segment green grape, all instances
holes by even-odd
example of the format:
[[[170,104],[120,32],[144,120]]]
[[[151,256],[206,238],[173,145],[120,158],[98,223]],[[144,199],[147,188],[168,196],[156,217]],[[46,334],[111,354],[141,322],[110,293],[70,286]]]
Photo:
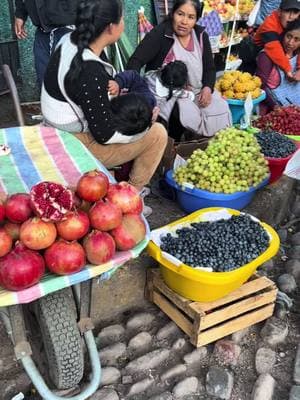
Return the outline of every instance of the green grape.
[[[200,149],[195,150],[188,160],[186,165],[177,169],[174,174],[175,181],[181,184],[188,183],[193,183],[197,188],[219,193],[232,193],[236,191],[248,191],[250,186],[256,185],[264,179],[269,173],[268,164],[260,152],[260,148],[254,136],[238,129],[232,127],[219,131],[211,140],[206,150],[204,151]]]

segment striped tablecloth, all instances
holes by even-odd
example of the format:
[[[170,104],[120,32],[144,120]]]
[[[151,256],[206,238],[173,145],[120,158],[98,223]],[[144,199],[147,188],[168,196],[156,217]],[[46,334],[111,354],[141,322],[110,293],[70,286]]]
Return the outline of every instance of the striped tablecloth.
[[[84,172],[95,169],[101,170],[107,174],[112,182],[114,179],[105,168],[72,134],[47,127],[38,126],[0,129],[0,144],[6,144],[10,149],[10,154],[0,157],[0,191],[9,194],[20,192],[28,192],[33,185],[40,181],[53,181],[62,183],[69,187],[76,186],[77,181]],[[77,273],[66,276],[60,276],[48,273],[42,279],[40,283],[22,291],[14,292],[5,290],[0,287],[0,307],[23,303],[27,303],[53,292],[100,275],[100,279],[107,279],[122,265],[127,261],[138,256],[149,242],[149,228],[147,224],[147,237],[130,251],[118,252],[110,262],[97,266],[88,264],[84,269]]]

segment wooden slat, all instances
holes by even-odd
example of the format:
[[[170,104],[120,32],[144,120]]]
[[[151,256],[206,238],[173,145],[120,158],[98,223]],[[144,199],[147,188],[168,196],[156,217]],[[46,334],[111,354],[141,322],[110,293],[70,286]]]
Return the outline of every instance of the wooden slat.
[[[198,338],[197,343],[192,343],[196,346],[199,347],[215,341],[228,335],[264,320],[272,316],[274,308],[274,304],[270,304],[265,306],[258,310],[248,313],[245,315],[235,319],[227,322],[215,328],[208,329],[204,332],[199,334]]]
[[[159,293],[154,290],[153,295],[153,302],[163,311],[190,337],[191,337],[192,333],[193,324],[186,318],[182,312],[175,307],[164,297]]]
[[[202,317],[199,315],[197,315],[194,321],[193,326],[193,332],[191,336],[190,337],[190,341],[193,343],[197,343],[198,337],[200,333],[201,327],[201,323]]]
[[[155,273],[154,275],[153,273],[154,278],[153,279],[153,284],[154,288],[156,288],[168,298],[174,304],[179,308],[185,312],[189,317],[194,318],[197,314],[206,315],[200,310],[201,311],[196,311],[190,308],[189,305],[191,301],[177,294],[169,288],[167,286],[164,282],[161,276],[161,275]]]
[[[218,324],[245,313],[251,310],[256,309],[262,306],[270,303],[275,302],[277,291],[278,290],[274,289],[273,290],[254,296],[245,299],[219,310],[217,310],[201,318],[200,330],[202,331],[210,327]]]
[[[144,294],[145,297],[148,301],[153,302],[153,278],[154,278],[153,274],[151,270],[147,270],[146,273],[146,283],[145,287]]]
[[[265,277],[261,277],[259,278],[245,283],[239,288],[232,292],[228,295],[215,301],[206,303],[200,302],[196,302],[190,303],[189,307],[198,313],[202,311],[202,312],[209,311],[235,301],[269,287],[272,289],[276,287],[272,281]]]

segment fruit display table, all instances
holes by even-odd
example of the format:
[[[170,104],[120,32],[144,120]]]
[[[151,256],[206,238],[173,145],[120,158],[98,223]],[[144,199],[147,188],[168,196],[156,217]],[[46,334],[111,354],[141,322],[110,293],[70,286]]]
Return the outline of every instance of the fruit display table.
[[[51,181],[61,183],[70,187],[74,187],[82,174],[88,171],[96,169],[105,172],[111,181],[115,180],[105,168],[72,134],[47,127],[38,125],[34,126],[9,128],[0,130],[0,145],[6,146],[0,157],[0,194],[7,194],[28,192],[32,186],[41,181]],[[130,251],[117,252],[114,258],[105,264],[97,265],[88,265],[78,273],[64,276],[60,276],[48,273],[42,279],[39,283],[27,289],[16,292],[7,291],[0,287],[0,307],[31,302],[48,294],[95,277],[99,275],[101,280],[109,279],[112,274],[122,265],[130,259],[138,257],[148,243],[149,237],[149,228],[146,223],[147,233],[145,239]]]

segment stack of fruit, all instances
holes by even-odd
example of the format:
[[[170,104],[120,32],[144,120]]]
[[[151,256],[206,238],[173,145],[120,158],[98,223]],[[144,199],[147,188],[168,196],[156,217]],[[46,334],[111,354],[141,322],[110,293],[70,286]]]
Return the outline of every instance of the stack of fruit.
[[[162,237],[160,246],[161,250],[170,254],[175,257],[183,263],[193,267],[207,268],[211,271],[216,272],[227,272],[238,268],[254,260],[269,247],[270,239],[269,235],[259,222],[255,221],[248,215],[239,214],[241,215],[234,215],[229,219],[223,219],[211,222],[201,222],[193,223],[188,227],[180,228],[176,230],[176,236],[169,233]]]
[[[289,156],[294,153],[297,149],[297,147],[293,141],[287,137],[277,132],[258,132],[255,136],[261,148],[262,153],[267,157],[274,158],[284,158]]]
[[[228,58],[228,60],[232,62],[232,61],[236,61],[240,59],[239,58],[238,56],[234,54],[230,54]]]
[[[141,215],[143,203],[138,191],[132,186],[125,182],[115,184],[109,183],[108,177],[101,171],[91,171],[86,173],[79,179],[76,189],[73,191],[60,184],[52,182],[41,182],[32,187],[30,193],[15,193],[0,203],[0,285],[9,290],[20,290],[36,284],[41,278],[45,270],[45,265],[51,272],[62,275],[78,272],[86,265],[86,259],[89,263],[98,265],[105,263],[112,259],[117,250],[125,251],[131,249],[144,239],[146,232],[146,226]]]
[[[270,171],[269,183],[272,183],[279,179],[283,174],[287,164],[297,150],[295,142],[288,137],[277,132],[265,132],[261,131],[257,133],[256,132],[255,136],[268,163]]]
[[[264,157],[254,136],[232,127],[219,131],[209,144],[205,151],[199,149],[195,150],[185,165],[176,169],[174,173],[174,179],[179,185],[190,184],[199,189],[203,189],[215,193],[223,193],[227,194],[242,191],[247,192],[250,187],[256,186],[264,180],[269,174],[268,164]]]
[[[238,10],[240,17],[244,18],[248,17],[250,13],[254,7],[255,6],[255,2],[252,0],[239,0],[239,6]]]
[[[290,105],[292,106],[278,107],[268,114],[261,117],[254,121],[254,125],[258,128],[265,131],[276,131],[288,135],[300,135],[300,106]]]
[[[222,95],[228,99],[245,100],[249,92],[250,92],[253,99],[258,98],[261,94],[261,82],[260,78],[256,76],[252,76],[250,73],[238,71],[227,71],[216,83],[216,88]]]
[[[237,33],[241,38],[245,38],[245,37],[249,36],[249,30],[251,29],[247,28],[240,27],[239,29],[238,27]]]
[[[217,11],[219,15],[222,22],[226,22],[232,20],[234,20],[233,19],[235,15],[236,7],[229,2],[227,2],[224,0],[204,0],[204,8],[202,12],[207,13],[213,10]],[[231,0],[234,1],[236,0]]]
[[[212,10],[216,10],[219,14],[222,22],[227,22],[233,20],[235,16],[236,12],[236,0],[204,0],[204,12],[209,12]],[[253,8],[256,3],[252,0],[239,0],[239,4],[238,11],[239,17],[244,18],[248,17]]]

